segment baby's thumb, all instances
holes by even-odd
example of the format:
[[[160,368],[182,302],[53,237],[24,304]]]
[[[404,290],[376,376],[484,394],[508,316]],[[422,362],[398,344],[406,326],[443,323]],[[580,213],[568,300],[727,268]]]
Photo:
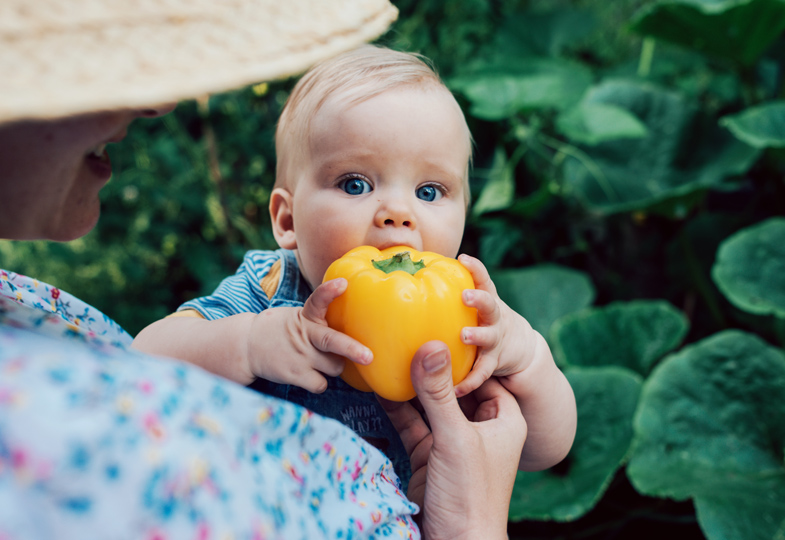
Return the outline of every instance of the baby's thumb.
[[[449,348],[443,343],[439,341],[432,341],[423,345],[415,354],[412,361],[411,371],[412,383],[419,399],[426,413],[432,431],[437,441],[443,438],[449,438],[455,434],[455,427],[467,421],[458,404],[454,389],[452,377],[452,367]]]

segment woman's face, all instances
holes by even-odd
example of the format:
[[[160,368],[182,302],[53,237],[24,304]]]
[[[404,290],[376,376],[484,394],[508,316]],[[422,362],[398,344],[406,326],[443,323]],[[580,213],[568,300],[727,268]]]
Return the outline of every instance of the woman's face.
[[[111,177],[112,169],[105,148],[107,143],[118,142],[124,138],[129,124],[136,118],[158,116],[172,110],[173,106],[169,105],[142,110],[125,110],[95,113],[54,120],[30,120],[0,126],[0,238],[27,240],[33,239],[70,240],[83,236],[93,228],[100,214],[99,191]]]

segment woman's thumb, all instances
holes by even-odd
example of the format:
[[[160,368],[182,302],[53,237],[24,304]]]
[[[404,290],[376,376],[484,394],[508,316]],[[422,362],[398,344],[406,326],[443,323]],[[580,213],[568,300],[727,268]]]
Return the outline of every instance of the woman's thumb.
[[[415,354],[412,361],[411,372],[413,386],[424,409],[435,437],[439,438],[438,432],[442,430],[451,430],[457,423],[466,421],[457,401],[452,380],[452,368],[449,348],[441,341],[432,341],[423,345]]]

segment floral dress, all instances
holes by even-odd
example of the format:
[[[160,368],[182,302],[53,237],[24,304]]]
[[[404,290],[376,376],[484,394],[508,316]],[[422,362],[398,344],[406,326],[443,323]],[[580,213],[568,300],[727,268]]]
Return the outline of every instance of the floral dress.
[[[400,483],[388,459],[338,422],[315,415],[305,408],[257,393],[193,366],[126,350],[118,325],[66,297],[68,316],[57,308],[65,293],[52,297],[50,285],[38,284],[54,303],[0,291],[0,539],[286,539],[420,538],[411,516],[419,509],[400,492]]]
[[[133,338],[113,320],[95,308],[70,294],[44,282],[19,274],[0,269],[0,297],[4,296],[26,306],[48,313],[57,314],[62,321],[52,323],[59,318],[49,318],[49,324],[59,324],[68,323],[62,328],[73,337],[79,335],[85,340],[92,340],[96,338],[113,345],[126,348],[131,344]]]

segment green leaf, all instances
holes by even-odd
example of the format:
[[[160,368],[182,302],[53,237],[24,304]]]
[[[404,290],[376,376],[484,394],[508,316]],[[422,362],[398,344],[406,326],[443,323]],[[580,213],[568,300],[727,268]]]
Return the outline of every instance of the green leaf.
[[[768,345],[755,335],[733,330],[716,334],[670,356],[657,367],[644,385],[635,419],[635,440],[627,474],[637,490],[646,495],[679,499],[693,498],[701,527],[709,540],[762,539],[782,538],[785,521],[785,467],[782,462],[785,444],[785,353]]]
[[[735,234],[723,242],[718,250],[716,261],[712,269],[712,278],[723,294],[738,308],[751,313],[760,315],[773,314],[778,317],[785,318],[785,218],[775,217],[747,228]]]
[[[541,55],[557,56],[570,46],[589,35],[596,27],[596,20],[592,12],[572,7],[568,9],[558,9],[541,12],[527,10],[509,17],[502,27],[501,32],[509,35],[509,41],[519,40],[529,49]]]
[[[685,316],[666,301],[643,301],[622,302],[599,308],[591,308],[565,316],[554,323],[551,333],[554,354],[561,364],[572,366],[592,366],[615,365],[627,368],[640,374],[646,376],[655,362],[674,349],[681,343],[687,332],[689,324]]]
[[[727,127],[737,138],[751,146],[758,148],[777,147],[785,147],[785,101],[777,101],[750,108],[737,114],[726,116],[720,119],[720,125]]]
[[[575,442],[566,460],[554,469],[538,472],[518,472],[510,505],[510,521],[530,519],[566,521],[578,518],[591,509],[599,500],[617,471],[627,457],[633,434],[632,421],[639,397],[641,386],[640,377],[624,369],[613,367],[587,369],[573,368],[565,372],[575,394],[578,413],[578,422]]]
[[[481,235],[479,241],[479,252],[480,258],[487,267],[490,268],[501,266],[506,255],[511,251],[515,249],[520,249],[520,244],[523,234],[520,227],[510,223],[506,220],[501,218],[493,219],[487,217],[482,219],[478,227],[481,231]]]
[[[547,339],[552,323],[557,319],[569,313],[583,309],[592,303],[596,293],[588,275],[579,271],[553,264],[544,264],[523,269],[495,270],[491,275],[500,296],[511,308],[526,318],[533,328]]]
[[[580,64],[563,60],[529,57],[521,58],[511,55],[507,57],[501,56],[495,60],[477,64],[476,68],[469,69],[448,81],[451,88],[463,94],[471,103],[470,113],[475,117],[493,121],[508,118],[523,110],[548,108],[563,109],[577,103],[590,83],[592,76],[590,71]]]
[[[698,114],[696,106],[681,95],[644,82],[632,80],[612,80],[593,87],[584,98],[585,103],[599,103],[615,105],[631,112],[647,126],[648,134],[645,138],[608,141],[583,149],[567,147],[560,149],[571,157],[566,158],[563,175],[566,186],[571,189],[582,203],[593,211],[605,214],[645,209],[679,197],[720,185],[727,177],[747,172],[761,152],[741,142],[713,121]]]
[[[646,136],[648,131],[645,125],[632,114],[624,109],[614,105],[599,103],[582,103],[563,112],[557,117],[556,126],[559,131],[569,139],[575,142],[590,145],[595,145],[603,141],[631,138],[642,138]]]
[[[502,147],[498,147],[495,152],[493,162],[488,179],[482,190],[478,199],[473,205],[472,212],[476,217],[484,213],[503,209],[509,206],[513,201],[515,192],[514,169],[514,163],[510,164]]]
[[[632,29],[638,32],[694,49],[705,54],[730,59],[745,65],[752,65],[780,36],[785,28],[785,0],[670,0],[654,3],[642,9],[632,22]]]

